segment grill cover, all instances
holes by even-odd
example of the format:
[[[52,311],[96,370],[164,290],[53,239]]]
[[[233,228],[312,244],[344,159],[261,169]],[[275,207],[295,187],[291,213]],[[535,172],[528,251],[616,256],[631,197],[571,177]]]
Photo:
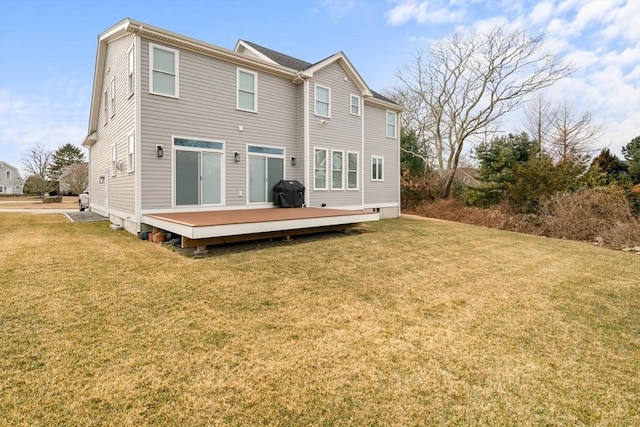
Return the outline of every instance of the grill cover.
[[[299,181],[293,180],[281,180],[273,187],[274,193],[274,205],[286,208],[298,208],[304,206],[304,196],[305,188]]]

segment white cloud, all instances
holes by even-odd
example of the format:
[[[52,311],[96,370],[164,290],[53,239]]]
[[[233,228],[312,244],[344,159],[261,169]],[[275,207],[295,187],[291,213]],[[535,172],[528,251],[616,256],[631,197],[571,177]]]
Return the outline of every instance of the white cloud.
[[[464,16],[466,12],[462,4],[456,9],[454,4],[446,5],[439,2],[430,2],[426,0],[419,2],[415,0],[403,0],[398,4],[386,13],[387,21],[390,25],[394,26],[401,25],[409,21],[414,20],[419,24],[436,23],[441,24],[459,22]]]
[[[529,15],[530,22],[534,25],[538,25],[542,24],[550,19],[554,10],[554,5],[553,1],[542,1],[535,6],[533,10]]]
[[[331,16],[336,19],[340,19],[344,17],[354,8],[356,4],[356,0],[320,0],[319,2],[322,9],[328,11]]]
[[[640,17],[640,1],[634,0],[628,0],[626,4],[609,12],[609,24],[602,32],[603,37],[607,41],[613,40],[619,38],[627,42],[632,43],[640,40],[640,25],[637,24]]]

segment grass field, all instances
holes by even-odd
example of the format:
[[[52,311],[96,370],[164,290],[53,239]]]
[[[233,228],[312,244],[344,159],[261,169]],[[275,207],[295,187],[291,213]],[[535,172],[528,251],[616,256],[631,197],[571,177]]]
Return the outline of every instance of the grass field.
[[[359,232],[299,238],[290,243],[276,241],[212,248],[208,257],[197,259],[107,228],[106,223],[69,223],[63,215],[0,214],[0,418],[5,425],[100,425],[129,426],[152,425],[325,425],[330,426],[497,425],[640,425],[640,256],[569,241],[554,240],[432,220],[388,220],[364,226]]]
[[[78,196],[64,196],[62,202],[58,203],[43,203],[41,197],[28,195],[24,195],[22,196],[0,197],[0,208],[25,209],[63,209],[78,210]]]

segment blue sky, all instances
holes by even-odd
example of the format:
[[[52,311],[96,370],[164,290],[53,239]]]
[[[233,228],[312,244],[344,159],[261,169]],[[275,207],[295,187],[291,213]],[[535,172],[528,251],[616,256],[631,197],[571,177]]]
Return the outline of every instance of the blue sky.
[[[131,18],[230,49],[242,38],[310,62],[315,62],[339,51],[345,53],[372,89],[382,91],[398,83],[395,74],[418,49],[427,50],[430,43],[462,30],[480,30],[498,24],[527,29],[533,34],[544,32],[547,47],[574,63],[577,69],[575,74],[552,88],[547,94],[555,102],[567,101],[577,113],[590,109],[594,120],[605,125],[605,132],[595,148],[608,147],[619,156],[621,147],[640,133],[640,0],[602,0],[586,1],[564,0],[534,1],[500,0],[261,0],[208,1],[170,0],[86,1],[0,0],[0,159],[21,168],[20,155],[37,142],[54,149],[68,142],[79,145],[86,134],[98,34],[125,17]],[[505,132],[516,130],[518,122],[503,125]]]

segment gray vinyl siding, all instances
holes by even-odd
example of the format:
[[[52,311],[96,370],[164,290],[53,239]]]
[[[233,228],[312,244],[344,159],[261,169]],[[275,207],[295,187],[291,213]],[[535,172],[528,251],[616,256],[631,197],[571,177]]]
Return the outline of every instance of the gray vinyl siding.
[[[386,137],[386,109],[376,106],[364,104],[365,128],[365,152],[364,167],[365,205],[369,205],[395,203],[399,204],[400,190],[399,145],[400,140]],[[383,171],[383,181],[371,181],[371,156],[380,156],[384,158]]]
[[[89,172],[91,185],[90,194],[92,205],[105,206],[105,184],[99,184],[99,177],[104,175],[108,182],[109,199],[108,204],[109,211],[115,210],[131,214],[135,213],[135,173],[127,173],[127,162],[128,135],[135,129],[135,99],[137,93],[129,97],[128,84],[128,52],[134,43],[135,35],[128,35],[108,43],[106,50],[105,71],[101,83],[99,113],[96,132],[96,142],[90,149],[91,167]],[[109,88],[112,77],[115,77],[116,94],[115,109],[115,116],[112,117],[110,100],[108,117],[105,117],[104,106],[104,91]],[[111,148],[114,143],[116,146],[117,160],[123,162],[124,166],[123,170],[116,171],[116,176],[111,175]]]
[[[357,190],[347,190],[346,160],[348,151],[360,153],[362,149],[362,116],[355,116],[350,114],[350,95],[357,95],[362,98],[360,89],[350,80],[341,65],[335,62],[316,72],[309,85],[309,122],[310,148],[309,152],[310,178],[307,188],[310,193],[310,206],[318,207],[325,203],[327,207],[345,207],[362,206],[361,188]],[[327,190],[314,190],[314,151],[315,147],[328,149]],[[330,88],[330,119],[315,115],[315,84]],[[332,161],[331,150],[338,150],[343,151],[343,190],[331,190]],[[361,165],[361,154],[358,161]]]
[[[257,71],[257,113],[236,110],[236,87],[237,65],[184,49],[179,49],[179,99],[149,94],[149,40],[141,39],[141,81],[140,94],[141,98],[142,188],[142,210],[148,212],[157,209],[168,209],[172,208],[173,162],[172,137],[177,136],[190,138],[225,142],[224,166],[225,182],[223,205],[228,206],[243,206],[247,204],[247,145],[264,145],[285,148],[285,177],[301,179],[303,166],[300,160],[295,167],[291,167],[290,156],[302,159],[302,141],[300,140],[302,120],[297,111],[298,102],[296,94],[301,90],[289,80]],[[164,146],[164,157],[158,158],[156,154],[156,143]],[[240,163],[233,162],[233,154],[236,150],[240,155]],[[152,40],[155,45],[162,45]]]

